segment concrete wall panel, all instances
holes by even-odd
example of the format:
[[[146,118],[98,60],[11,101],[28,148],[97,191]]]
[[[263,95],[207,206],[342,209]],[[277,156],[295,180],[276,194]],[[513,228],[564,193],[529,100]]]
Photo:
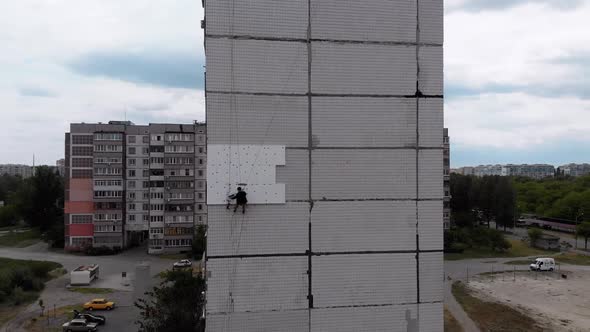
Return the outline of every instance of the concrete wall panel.
[[[339,97],[318,97],[312,99],[313,142],[315,146],[324,147],[401,147],[414,146],[416,141],[416,100],[404,98]]]
[[[443,26],[444,22],[443,17],[444,17],[443,0],[419,0],[419,9],[420,31],[420,41],[423,43],[430,43],[442,45],[444,31]]]
[[[311,332],[326,332],[330,331],[349,332],[407,332],[432,331],[428,329],[417,330],[413,328],[415,322],[411,322],[418,316],[418,305],[396,305],[392,306],[355,308],[341,308],[315,309],[311,311]]]
[[[443,250],[443,224],[442,220],[443,214],[443,201],[418,201],[419,209],[419,222],[418,226],[419,230],[420,248],[422,250]]]
[[[290,310],[287,311],[251,312],[238,312],[225,315],[226,314],[207,315],[207,330],[213,331],[232,332],[309,332],[309,314],[308,310]]]
[[[420,269],[420,302],[428,302],[443,301],[443,282],[444,278],[443,257],[443,252],[439,253],[422,253],[419,255]]]
[[[277,183],[285,183],[286,196],[286,200],[309,200],[309,158],[308,151],[304,150],[287,150],[286,152],[286,162],[285,166],[277,166],[276,173]]]
[[[444,84],[443,79],[443,46],[437,46],[435,47],[420,47],[419,52],[420,71],[419,80],[419,87],[421,92],[426,95],[443,95],[443,88]]]
[[[376,251],[395,250],[414,250],[416,246],[415,234],[416,216],[416,206],[414,201],[363,201],[361,202],[317,202],[312,211],[312,242],[314,252]]]
[[[443,150],[421,150],[419,153],[419,198],[426,199],[442,199],[444,193],[442,176],[443,172]]]
[[[415,176],[416,167],[415,150],[366,150],[345,149],[341,150],[317,150],[313,151],[312,178],[312,198],[317,199],[378,199],[389,198],[404,199],[416,197]],[[440,162],[442,168],[442,156]]]
[[[344,6],[341,0],[312,0],[311,5],[313,10],[312,17],[312,38],[319,39],[368,41],[393,41],[416,42],[416,22],[417,14],[415,0],[400,0],[396,1],[382,0],[377,0],[357,2],[349,1]]]
[[[313,278],[312,285],[312,292],[314,296],[314,307],[320,308],[342,306],[380,305],[410,303],[417,302],[416,271],[416,262],[414,254],[374,254],[362,255],[335,255],[312,257]]]
[[[215,221],[208,224],[208,256],[231,255],[269,254],[278,253],[304,253],[308,248],[309,203],[288,203],[284,205],[256,205],[248,206],[246,214],[240,212],[234,213],[223,206],[209,206],[209,218]],[[278,214],[282,217],[277,218]]]
[[[308,147],[308,97],[278,96],[236,95],[209,93],[207,97],[207,121],[209,126],[218,129],[208,134],[207,140],[208,144],[242,144],[265,145],[285,145],[289,147]]]
[[[207,261],[208,280],[207,303],[207,312],[217,313],[303,309],[308,308],[308,284],[307,269],[308,261],[307,257],[261,257],[257,258],[244,258],[212,259]]]
[[[307,38],[308,12],[308,0],[263,0],[249,1],[227,0],[216,0],[206,5],[206,34],[218,35],[249,36],[283,38]]]
[[[444,332],[443,307],[443,303],[426,303],[424,304],[420,304],[419,308],[420,318],[420,328],[417,332],[421,331],[436,332]]]
[[[312,47],[312,92],[317,93],[344,94],[395,95],[411,95],[415,93],[416,87],[416,53],[415,46],[351,44],[344,44],[320,42],[313,42]]]
[[[303,43],[254,40],[208,39],[206,47],[207,63],[207,91],[286,93],[307,93],[308,68],[307,61],[307,46]],[[234,56],[232,65],[232,51]]]
[[[444,124],[443,98],[432,98],[430,99],[419,99],[419,120],[420,146],[425,147],[435,147],[442,148],[443,144],[443,130]]]

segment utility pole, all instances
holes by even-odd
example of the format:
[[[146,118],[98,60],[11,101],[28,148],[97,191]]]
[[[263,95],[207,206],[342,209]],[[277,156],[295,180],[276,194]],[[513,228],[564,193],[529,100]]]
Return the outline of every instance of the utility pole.
[[[579,208],[577,214],[576,212],[575,221],[575,248],[577,251],[578,235],[578,221],[581,216],[582,218],[584,214],[583,213],[581,210],[581,208]]]

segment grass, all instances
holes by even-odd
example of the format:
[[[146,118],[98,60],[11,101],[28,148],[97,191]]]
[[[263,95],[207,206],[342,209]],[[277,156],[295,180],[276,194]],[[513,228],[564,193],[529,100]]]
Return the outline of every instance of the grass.
[[[14,232],[12,231],[6,234],[0,236],[0,247],[13,247],[22,248],[27,247],[41,241],[41,237],[39,229],[30,229],[23,232]]]
[[[554,255],[556,251],[550,251],[533,248],[526,243],[520,240],[508,240],[512,246],[510,249],[504,252],[500,252],[494,251],[488,248],[474,248],[465,250],[463,253],[450,253],[444,255],[444,259],[452,261],[456,260],[471,259],[499,258],[512,257],[544,256]]]
[[[66,321],[73,319],[73,309],[83,312],[83,307],[80,305],[70,305],[54,309],[52,308],[46,308],[44,316],[37,317],[33,318],[26,323],[25,327],[28,332],[61,332],[62,330],[61,325]]]
[[[564,264],[590,266],[590,255],[586,255],[574,253],[568,253],[563,253],[555,255],[554,253],[547,256],[555,258],[556,262],[562,264]],[[516,260],[505,262],[505,264],[510,265],[528,265],[532,263],[534,259],[532,258],[528,260]]]
[[[84,294],[109,294],[113,293],[113,290],[109,288],[91,288],[75,287],[73,288],[69,288],[69,291]]]
[[[464,332],[464,330],[462,327],[451,313],[445,306],[444,311],[444,331],[447,332]]]
[[[535,325],[536,323],[534,319],[509,306],[494,302],[488,302],[475,297],[470,289],[460,282],[455,282],[452,286],[452,293],[468,315],[478,326],[482,331],[499,332],[541,332],[545,330]]]
[[[533,259],[529,259],[531,260],[515,260],[506,262],[503,264],[510,265],[530,265],[533,261]]]
[[[43,283],[58,276],[52,272],[44,273],[42,272],[55,271],[63,270],[61,264],[53,262],[44,261],[22,260],[18,260],[6,258],[0,258],[0,275],[8,275],[17,269],[28,268],[32,271],[33,274],[45,275],[42,279]],[[39,292],[32,291],[24,292],[22,304],[14,305],[9,298],[0,298],[0,326],[14,318],[19,312],[23,310],[31,303],[37,300],[39,296]]]

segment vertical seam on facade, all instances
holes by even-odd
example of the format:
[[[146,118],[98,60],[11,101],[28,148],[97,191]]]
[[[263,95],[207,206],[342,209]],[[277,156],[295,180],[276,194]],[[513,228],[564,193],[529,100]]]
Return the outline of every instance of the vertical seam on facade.
[[[309,243],[308,254],[308,331],[311,332],[312,328],[312,318],[311,311],[313,307],[312,280],[312,218],[311,214],[313,209],[312,190],[312,155],[313,143],[312,120],[312,107],[311,74],[311,60],[312,56],[311,47],[311,0],[307,0],[308,9],[307,14],[308,18],[307,37],[308,73],[308,152],[308,183],[309,205],[308,239]]]
[[[420,76],[420,64],[419,60],[420,40],[420,0],[416,0],[416,75],[416,199],[417,197],[416,204],[416,267],[417,283],[416,287],[417,289],[417,320],[419,323],[420,285],[420,261],[419,252],[420,248],[419,243],[419,202],[418,200],[420,196],[419,185],[420,172],[419,165],[420,125],[419,126],[420,118],[420,98],[421,94],[419,82]]]

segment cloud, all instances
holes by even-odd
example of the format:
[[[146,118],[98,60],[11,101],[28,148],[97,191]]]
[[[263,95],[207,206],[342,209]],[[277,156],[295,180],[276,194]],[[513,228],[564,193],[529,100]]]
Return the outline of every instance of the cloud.
[[[513,151],[525,152],[561,142],[575,142],[580,146],[588,145],[590,138],[590,132],[587,127],[590,122],[590,100],[573,97],[545,97],[535,96],[523,93],[491,93],[472,96],[465,96],[447,100],[445,104],[445,120],[453,140],[453,146],[459,149],[477,149],[484,151],[497,149],[507,152]]]
[[[155,52],[129,53],[94,53],[82,56],[66,64],[69,68],[78,73],[84,75],[114,78],[131,82],[158,85],[167,87],[188,88],[203,88],[203,71],[204,60],[199,58],[196,54],[169,54]]]
[[[471,11],[475,12],[489,10],[503,10],[529,3],[533,3],[542,4],[557,9],[567,10],[577,8],[584,0],[446,0],[445,5],[447,12],[456,10]]]
[[[30,86],[28,87],[23,87],[19,89],[19,93],[21,96],[28,97],[57,97],[57,95],[53,92],[47,89],[45,89],[41,87]]]

